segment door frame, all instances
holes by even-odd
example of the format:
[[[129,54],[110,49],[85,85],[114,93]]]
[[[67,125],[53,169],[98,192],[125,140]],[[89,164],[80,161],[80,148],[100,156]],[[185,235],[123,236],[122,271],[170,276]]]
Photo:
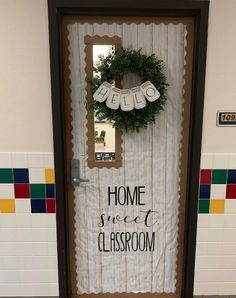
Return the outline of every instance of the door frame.
[[[63,104],[63,95],[64,91],[62,45],[62,21],[64,16],[119,16],[176,17],[193,17],[195,25],[192,80],[192,93],[191,98],[190,121],[188,163],[188,167],[187,190],[186,205],[185,228],[183,276],[182,298],[189,298],[193,297],[196,238],[197,222],[199,173],[200,165],[203,111],[205,79],[208,23],[209,5],[209,0],[200,1],[184,0],[128,0],[48,0],[49,35],[50,47],[51,86],[53,126],[53,133],[57,202],[57,210],[56,214],[57,226],[57,241],[58,263],[59,285],[59,298],[69,298],[70,288],[69,276],[68,239],[68,221],[67,186],[70,181],[67,181],[66,142],[66,135],[65,120]]]

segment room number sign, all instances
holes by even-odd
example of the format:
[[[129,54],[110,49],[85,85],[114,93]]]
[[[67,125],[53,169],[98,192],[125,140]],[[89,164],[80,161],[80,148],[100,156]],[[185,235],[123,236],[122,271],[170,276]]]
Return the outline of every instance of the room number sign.
[[[217,115],[217,126],[236,126],[236,112],[218,112]]]

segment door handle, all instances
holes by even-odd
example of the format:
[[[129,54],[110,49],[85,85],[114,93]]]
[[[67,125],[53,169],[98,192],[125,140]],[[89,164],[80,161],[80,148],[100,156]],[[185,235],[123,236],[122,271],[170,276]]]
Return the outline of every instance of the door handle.
[[[80,186],[80,182],[81,183],[89,182],[89,179],[85,178],[80,178],[80,161],[77,159],[72,159],[71,162],[71,182],[73,186]]]
[[[90,180],[89,179],[85,179],[81,178],[80,179],[78,178],[74,178],[72,179],[73,183],[78,183],[76,184],[83,182],[89,182]]]

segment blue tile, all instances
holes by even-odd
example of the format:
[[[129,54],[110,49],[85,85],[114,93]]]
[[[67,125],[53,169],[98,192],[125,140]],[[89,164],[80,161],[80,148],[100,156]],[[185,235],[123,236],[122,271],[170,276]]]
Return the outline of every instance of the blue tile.
[[[202,199],[209,199],[210,197],[210,185],[200,185],[199,198]]]
[[[55,198],[55,188],[54,184],[46,184],[46,198]]]
[[[31,213],[46,213],[46,200],[44,199],[31,199]]]
[[[29,173],[27,168],[24,168],[20,169],[13,169],[14,183],[29,183]]]
[[[230,184],[236,184],[236,170],[228,170],[228,176],[227,183]]]

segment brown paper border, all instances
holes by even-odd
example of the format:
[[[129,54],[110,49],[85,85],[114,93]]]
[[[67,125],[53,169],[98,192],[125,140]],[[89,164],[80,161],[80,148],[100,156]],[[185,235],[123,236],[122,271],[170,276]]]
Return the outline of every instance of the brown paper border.
[[[87,129],[87,156],[88,154],[87,163],[89,168],[95,168],[93,167],[101,168],[105,167],[106,168],[118,168],[122,166],[122,134],[119,129],[115,128],[115,155],[116,157],[114,161],[96,161],[95,158],[94,129],[94,117],[93,113],[89,107],[90,107],[93,101],[93,97],[91,95],[90,87],[88,81],[86,85],[87,101],[87,125],[86,123]],[[86,76],[86,80],[92,77],[93,73],[93,54],[92,45],[96,44],[97,45],[104,45],[109,44],[117,46],[121,46],[121,38],[117,36],[112,37],[106,36],[91,36],[87,35],[84,37],[85,47],[85,58],[86,66],[85,70]]]
[[[66,157],[67,163],[67,173],[70,173],[70,161],[73,155],[72,148],[72,142],[71,109],[69,65],[69,57],[67,33],[67,25],[77,22],[106,23],[125,23],[129,24],[134,23],[143,23],[147,24],[154,23],[158,24],[162,23],[167,24],[174,23],[172,24],[182,23],[187,25],[187,36],[186,57],[185,74],[184,99],[183,136],[181,154],[181,169],[179,218],[178,241],[178,248],[176,278],[176,293],[118,293],[112,294],[108,293],[102,294],[85,294],[77,295],[76,276],[75,241],[74,237],[75,233],[75,223],[74,218],[75,214],[74,205],[74,189],[71,185],[70,180],[70,175],[67,174],[67,183],[69,219],[69,236],[68,251],[70,263],[68,265],[70,274],[70,297],[77,298],[138,298],[160,298],[180,298],[182,293],[183,283],[182,285],[184,262],[184,245],[186,228],[185,223],[185,217],[186,197],[188,176],[188,161],[189,131],[191,99],[192,81],[193,51],[194,29],[194,18],[163,18],[155,17],[151,18],[135,17],[87,17],[67,16],[63,18],[63,59],[64,81],[64,102],[66,129],[66,146],[67,152]]]

